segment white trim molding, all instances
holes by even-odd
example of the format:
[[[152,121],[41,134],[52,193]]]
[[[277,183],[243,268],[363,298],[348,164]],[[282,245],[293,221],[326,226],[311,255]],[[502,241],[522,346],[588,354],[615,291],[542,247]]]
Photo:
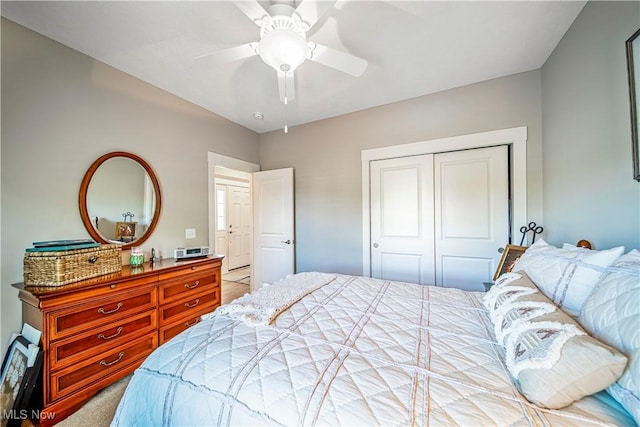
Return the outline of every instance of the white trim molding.
[[[517,224],[527,224],[527,207],[526,156],[527,126],[511,128],[451,137],[366,150],[361,151],[362,173],[363,260],[363,276],[370,277],[371,273],[371,258],[370,235],[371,231],[370,204],[370,162],[380,160],[427,154],[431,154],[502,145],[511,145],[512,218],[512,225],[511,236],[517,236]]]

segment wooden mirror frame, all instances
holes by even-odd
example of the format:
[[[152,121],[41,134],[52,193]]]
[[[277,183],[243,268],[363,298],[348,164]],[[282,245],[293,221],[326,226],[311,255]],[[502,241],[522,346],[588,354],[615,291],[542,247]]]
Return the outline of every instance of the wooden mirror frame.
[[[79,194],[79,208],[82,221],[85,227],[93,239],[98,242],[105,244],[114,242],[106,240],[94,227],[88,212],[87,205],[87,192],[91,181],[97,169],[106,161],[112,158],[119,157],[123,157],[128,158],[136,162],[143,167],[149,176],[154,188],[155,196],[155,207],[152,220],[143,234],[134,241],[122,244],[122,249],[125,250],[143,243],[149,238],[157,225],[161,209],[161,194],[159,182],[154,172],[148,163],[137,155],[127,152],[117,151],[108,153],[98,158],[89,168],[85,174],[81,183]]]

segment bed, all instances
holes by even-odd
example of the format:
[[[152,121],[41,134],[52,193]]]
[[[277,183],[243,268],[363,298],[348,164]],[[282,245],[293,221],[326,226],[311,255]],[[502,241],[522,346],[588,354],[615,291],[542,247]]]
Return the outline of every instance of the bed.
[[[638,378],[640,258],[640,252],[594,251],[572,247],[556,248],[541,240],[529,248],[510,273],[502,275],[487,294],[346,275],[311,272],[296,274],[228,304],[203,317],[202,321],[157,349],[133,375],[112,421],[112,426],[155,425],[464,425],[552,425],[557,426],[636,425],[638,415]],[[551,338],[539,338],[542,330]]]

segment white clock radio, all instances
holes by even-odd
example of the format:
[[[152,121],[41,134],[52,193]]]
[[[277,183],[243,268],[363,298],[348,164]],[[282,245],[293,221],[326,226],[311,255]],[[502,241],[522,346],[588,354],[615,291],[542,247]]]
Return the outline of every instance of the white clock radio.
[[[178,248],[174,250],[174,258],[177,260],[187,259],[192,258],[201,257],[209,255],[209,247],[194,247],[190,248]]]

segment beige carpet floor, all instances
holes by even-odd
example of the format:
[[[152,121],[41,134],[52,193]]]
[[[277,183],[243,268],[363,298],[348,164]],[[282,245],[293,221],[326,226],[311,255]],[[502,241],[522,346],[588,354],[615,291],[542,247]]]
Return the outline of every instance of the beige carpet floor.
[[[99,392],[80,409],[56,425],[56,427],[108,427],[114,417],[116,409],[130,379],[130,376],[127,376]]]

